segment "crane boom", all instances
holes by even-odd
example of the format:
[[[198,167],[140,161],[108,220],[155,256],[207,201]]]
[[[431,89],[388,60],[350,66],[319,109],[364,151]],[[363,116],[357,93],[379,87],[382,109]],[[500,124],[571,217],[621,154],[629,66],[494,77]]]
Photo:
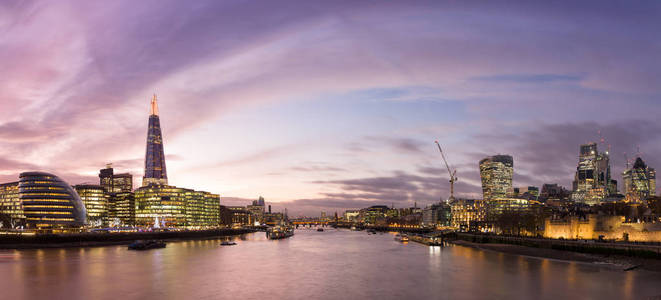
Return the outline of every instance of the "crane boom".
[[[437,143],[438,148],[443,160],[449,174],[450,178],[449,183],[450,181],[450,196],[448,200],[449,201],[453,201],[454,199],[454,184],[457,180],[456,173],[456,168],[453,172],[450,167],[445,157],[441,147],[438,141],[435,141],[436,145]]]
[[[443,160],[446,166],[448,172],[451,177],[452,177],[452,172],[448,164],[441,147],[440,148],[440,143],[439,145],[438,141],[435,141],[441,154]]]

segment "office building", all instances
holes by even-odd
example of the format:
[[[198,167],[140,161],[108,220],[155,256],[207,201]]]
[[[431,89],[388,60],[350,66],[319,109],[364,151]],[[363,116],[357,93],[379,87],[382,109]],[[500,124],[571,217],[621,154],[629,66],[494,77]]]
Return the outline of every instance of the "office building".
[[[28,228],[50,229],[59,228],[78,227],[83,226],[86,222],[86,209],[81,199],[75,190],[67,183],[55,175],[43,172],[25,172],[20,174],[19,187],[19,197],[22,202]]]
[[[572,200],[590,205],[598,204],[605,198],[610,195],[617,193],[617,182],[612,180],[608,152],[599,153],[596,143],[589,143],[580,146],[579,160],[573,184]]]
[[[484,200],[489,200],[497,198],[507,197],[508,193],[512,188],[513,166],[513,160],[512,156],[506,155],[496,155],[482,159],[479,163],[480,173]]]
[[[632,167],[625,170],[622,175],[623,177],[624,191],[626,198],[629,202],[638,202],[655,196],[656,182],[656,173],[654,168],[648,167],[644,161],[639,157],[637,157]]]
[[[157,219],[166,226],[171,227],[186,227],[190,228],[219,226],[219,218],[218,214],[220,202],[220,196],[206,192],[166,185],[159,185],[153,184],[148,186],[139,188],[134,191],[135,203],[135,219],[136,225],[143,226],[154,226]]]
[[[8,183],[0,184],[0,214],[4,215],[6,219],[2,221],[10,224],[1,224],[6,228],[14,228],[19,225],[23,223],[25,219],[23,212],[23,207],[19,195],[19,182],[12,182]]]
[[[110,194],[109,199],[109,223],[118,226],[133,226],[136,224],[135,219],[136,206],[135,203],[135,196],[133,192],[123,192],[119,193]]]
[[[225,206],[231,216],[231,222],[230,226],[235,227],[247,226],[251,225],[251,219],[250,212],[245,209],[247,208],[240,206]],[[221,211],[221,215],[223,214]],[[267,215],[271,215],[270,213]]]
[[[487,205],[485,200],[462,199],[458,199],[450,204],[451,208],[451,222],[452,226],[457,228],[461,231],[479,231],[485,228],[486,224]]]
[[[84,184],[76,185],[74,187],[84,205],[86,210],[87,224],[93,227],[98,227],[108,224],[109,208],[109,198],[102,185]]]
[[[120,193],[131,192],[133,189],[133,178],[132,174],[128,173],[115,174],[111,164],[107,164],[105,169],[101,169],[99,173],[100,184],[104,189],[107,193]]]
[[[154,95],[151,101],[151,106],[148,127],[145,162],[145,169],[142,186],[147,186],[151,184],[162,185],[168,185],[167,175],[163,145],[163,139],[161,129],[156,95]]]
[[[450,205],[444,203],[440,204],[437,203],[427,207],[422,211],[422,226],[451,226],[451,209]]]

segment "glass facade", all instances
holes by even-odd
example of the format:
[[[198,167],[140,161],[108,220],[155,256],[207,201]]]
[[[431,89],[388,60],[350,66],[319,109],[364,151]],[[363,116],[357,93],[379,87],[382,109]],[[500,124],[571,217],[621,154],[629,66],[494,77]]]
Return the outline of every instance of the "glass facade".
[[[95,185],[83,184],[74,186],[75,189],[85,206],[88,226],[96,227],[100,227],[108,224],[109,210],[109,198],[103,187],[100,185]]]
[[[153,226],[156,218],[164,225],[170,227],[186,227],[190,228],[211,227],[219,226],[219,213],[220,199],[219,195],[213,194],[206,192],[164,185],[150,185],[135,190],[135,215],[136,225],[143,226]]]
[[[629,202],[637,202],[645,200],[650,197],[654,197],[656,188],[656,173],[654,169],[647,166],[639,156],[632,167],[625,170],[622,175],[624,182],[624,190],[626,198]]]
[[[497,198],[502,198],[507,196],[510,189],[512,189],[513,165],[513,160],[512,156],[506,155],[497,155],[482,159],[479,163],[480,173],[484,200],[489,200]]]
[[[68,184],[55,175],[42,172],[25,172],[20,174],[19,187],[19,197],[23,204],[23,208],[26,219],[27,227],[32,228],[79,227],[86,223],[86,210],[84,204],[75,190]]]
[[[8,222],[15,223],[13,224],[3,224],[3,227],[14,227],[12,226],[23,222],[25,218],[23,211],[23,207],[19,195],[19,182],[12,182],[10,183],[0,184],[0,214],[2,214],[9,218]]]
[[[149,117],[145,162],[145,170],[143,180],[143,186],[153,184],[168,185],[166,168],[162,134],[160,126],[160,120],[158,115],[158,111],[156,95],[154,97],[151,101],[151,113]]]
[[[133,177],[131,173],[114,174],[114,170],[109,163],[106,168],[100,170],[99,175],[100,180],[100,184],[104,189],[108,193],[118,193],[131,192],[133,189]]]
[[[603,153],[599,153],[597,147],[597,143],[588,143],[580,146],[579,162],[577,168],[573,185],[572,200],[592,205],[600,203],[604,198],[617,192],[616,182],[611,179],[611,172],[609,162],[609,157],[608,152]]]
[[[451,203],[451,222],[452,226],[457,228],[461,231],[481,230],[485,225],[487,210],[486,201],[480,200],[464,199],[460,199]]]
[[[133,192],[122,192],[118,193],[110,194],[109,217],[109,223],[124,226],[133,226],[136,224],[135,219],[135,213],[136,209],[135,202],[135,197]]]

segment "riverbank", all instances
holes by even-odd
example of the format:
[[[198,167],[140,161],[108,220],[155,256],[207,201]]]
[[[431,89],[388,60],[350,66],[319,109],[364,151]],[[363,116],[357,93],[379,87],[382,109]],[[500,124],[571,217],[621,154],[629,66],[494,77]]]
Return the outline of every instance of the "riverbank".
[[[183,240],[198,240],[209,239],[239,235],[254,232],[256,230],[248,229],[214,229],[212,230],[144,232],[99,233],[56,234],[42,234],[27,236],[12,235],[10,236],[0,236],[0,249],[27,249],[50,248],[91,247],[101,246],[118,245],[125,245],[137,240],[149,240],[154,239],[170,241]]]
[[[492,251],[515,255],[546,259],[551,259],[565,261],[570,261],[599,264],[610,266],[615,269],[626,271],[636,269],[642,269],[657,272],[661,272],[661,260],[657,259],[630,257],[631,256],[613,255],[593,254],[544,248],[540,248],[510,244],[492,243],[480,243],[463,240],[453,240],[449,242],[461,246],[469,247],[481,250]]]

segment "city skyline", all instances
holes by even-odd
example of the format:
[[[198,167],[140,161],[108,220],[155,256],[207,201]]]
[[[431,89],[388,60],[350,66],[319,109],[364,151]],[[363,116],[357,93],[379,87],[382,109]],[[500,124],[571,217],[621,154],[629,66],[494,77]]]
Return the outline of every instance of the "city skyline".
[[[3,182],[16,181],[22,171],[40,170],[55,173],[71,184],[98,181],[98,170],[110,162],[120,172],[131,172],[135,181],[143,176],[146,103],[152,93],[158,93],[169,179],[173,184],[220,194],[222,204],[247,204],[261,195],[276,207],[287,207],[292,214],[340,211],[380,204],[406,206],[430,204],[449,195],[449,179],[433,142],[438,139],[460,178],[455,187],[457,197],[482,198],[478,160],[497,154],[510,154],[515,160],[513,187],[557,183],[570,189],[578,161],[579,145],[595,140],[601,150],[611,144],[610,166],[621,191],[625,151],[632,160],[638,147],[650,168],[661,165],[658,155],[661,127],[656,120],[661,110],[655,102],[659,95],[659,62],[654,59],[659,49],[654,36],[660,21],[653,18],[660,8],[651,3],[649,9],[618,7],[619,19],[613,22],[608,6],[593,12],[590,5],[572,7],[576,14],[568,14],[569,6],[536,3],[512,8],[478,6],[429,11],[432,3],[409,6],[357,4],[351,11],[345,6],[301,7],[303,13],[287,12],[280,5],[272,9],[285,14],[286,22],[272,16],[250,28],[241,28],[239,20],[211,18],[223,4],[210,3],[179,10],[175,3],[165,5],[117,3],[107,8],[107,16],[93,13],[81,18],[84,6],[40,3],[0,5],[0,14],[10,18],[0,26],[7,33],[0,60],[12,78],[0,79],[0,178]],[[97,34],[127,6],[152,17],[135,19],[105,32],[102,40]],[[60,24],[64,32],[41,41],[29,37]],[[259,15],[259,10],[246,3],[231,8]],[[423,50],[406,46],[423,42],[430,47]],[[480,16],[478,23],[466,28],[471,16]],[[572,47],[570,52],[554,53],[555,47]],[[508,39],[501,35],[512,30],[518,33]],[[46,43],[57,43],[56,49],[44,47]],[[490,41],[490,36],[501,36],[501,41]],[[497,14],[486,18],[492,8]],[[461,30],[461,39],[452,33]]]

